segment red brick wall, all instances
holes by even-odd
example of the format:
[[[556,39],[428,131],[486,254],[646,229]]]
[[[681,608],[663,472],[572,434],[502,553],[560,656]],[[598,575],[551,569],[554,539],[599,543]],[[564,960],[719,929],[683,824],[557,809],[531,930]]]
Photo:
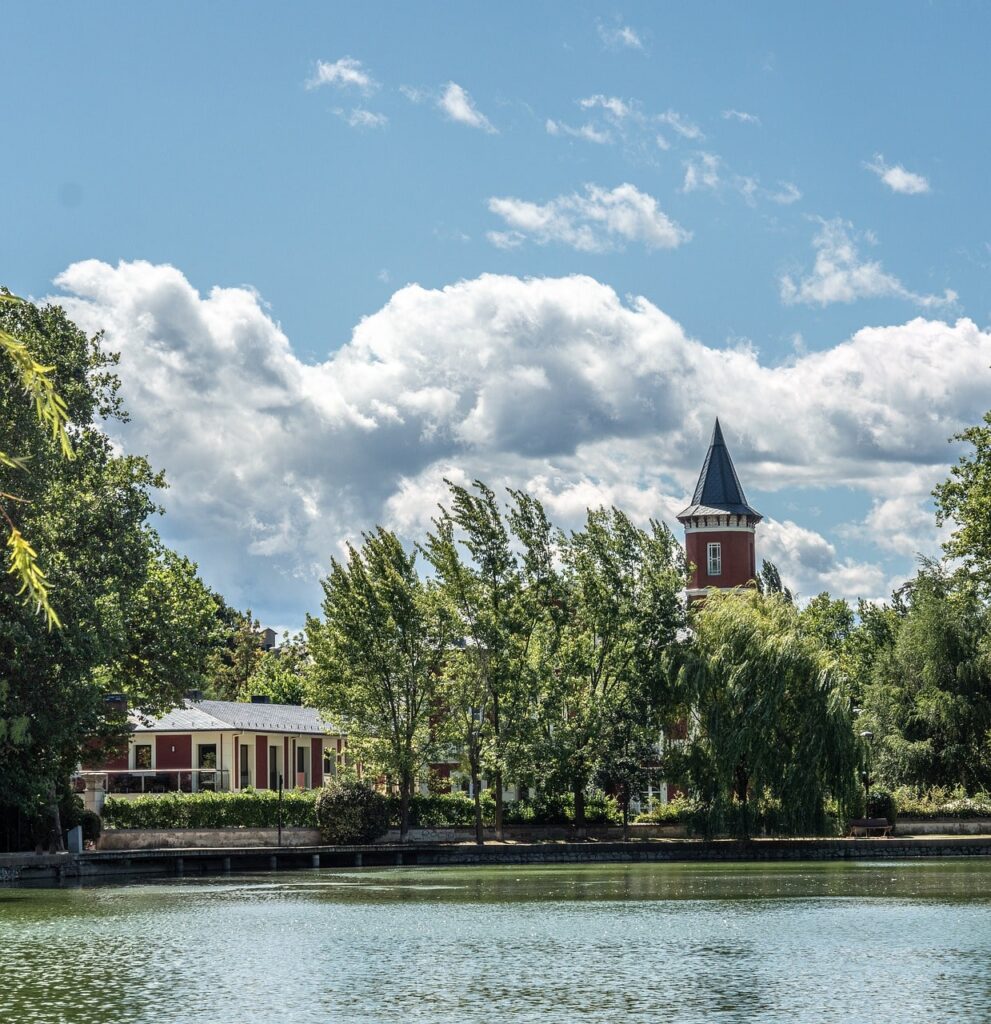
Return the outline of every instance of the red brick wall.
[[[690,585],[690,589],[703,589],[710,586],[724,588],[747,585],[756,577],[754,536],[751,531],[721,531],[686,532],[686,552],[688,559],[695,567]],[[709,577],[707,573],[707,547],[708,543],[721,543],[722,572],[720,576]]]

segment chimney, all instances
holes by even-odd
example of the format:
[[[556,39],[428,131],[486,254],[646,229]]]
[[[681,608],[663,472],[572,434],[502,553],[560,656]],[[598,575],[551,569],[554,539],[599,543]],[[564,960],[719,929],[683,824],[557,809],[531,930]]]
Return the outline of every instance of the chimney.
[[[117,714],[126,715],[128,708],[128,700],[126,694],[120,693],[108,693],[104,695],[104,701],[108,712]]]
[[[251,696],[251,704],[270,704],[270,695],[260,695],[256,694]]]
[[[185,698],[192,702],[199,702],[203,700],[203,692],[199,689],[191,689],[185,693]]]

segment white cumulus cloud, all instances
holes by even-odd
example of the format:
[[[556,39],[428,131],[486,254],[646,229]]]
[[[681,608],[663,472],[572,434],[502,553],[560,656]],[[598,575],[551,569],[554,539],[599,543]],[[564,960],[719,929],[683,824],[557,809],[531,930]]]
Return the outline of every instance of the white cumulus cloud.
[[[305,84],[311,89],[326,85],[355,88],[364,93],[369,93],[378,88],[378,84],[367,71],[359,60],[346,56],[334,62],[318,61],[313,75]]]
[[[901,165],[888,165],[881,154],[876,154],[871,162],[865,163],[865,167],[877,175],[883,183],[893,191],[902,194],[911,195],[924,194],[930,192],[930,184],[924,176],[907,170]]]
[[[592,184],[586,185],[584,192],[561,196],[542,204],[513,197],[493,197],[488,200],[488,209],[501,218],[514,232],[531,237],[541,244],[556,242],[568,245],[579,251],[603,252],[625,242],[639,242],[649,249],[675,248],[692,237],[660,209],[655,199],[627,182],[610,190]]]
[[[991,383],[991,334],[965,319],[953,324],[923,319],[864,330],[826,350],[799,354],[789,365],[763,365],[754,349],[706,345],[645,298],[623,299],[591,277],[539,278],[487,275],[434,290],[408,284],[356,326],[349,340],[320,363],[301,361],[256,291],[218,286],[203,295],[174,267],[140,262],[105,263],[92,259],[71,265],[57,280],[58,300],[86,331],[106,330],[106,346],[121,353],[119,370],[132,419],[111,429],[124,450],[148,454],[170,479],[163,530],[169,540],[200,561],[206,580],[234,602],[276,622],[298,623],[319,604],[318,578],[343,542],[380,521],[414,538],[433,514],[445,477],[527,487],[543,498],[555,519],[568,528],[579,523],[586,505],[615,502],[644,521],[653,514],[671,522],[693,488],[715,414],[719,415],[748,496],[788,487],[814,504],[819,487],[848,487],[866,498],[878,529],[902,520],[922,524],[912,505],[890,505],[904,495],[906,479],[920,501],[956,456],[945,438],[984,415]],[[878,555],[852,560],[837,539],[815,531],[795,512],[794,522],[769,519],[758,531],[758,556],[775,558],[805,596],[826,588],[853,597],[883,596],[882,559],[902,556],[874,545]]]
[[[448,118],[456,122],[491,133],[496,133],[496,129],[484,114],[479,111],[470,96],[464,88],[451,80],[446,86],[438,101],[438,106]]]
[[[779,282],[782,301],[787,304],[799,303],[822,306],[837,302],[850,303],[863,298],[895,297],[909,301],[923,308],[949,306],[956,302],[957,294],[948,288],[942,295],[918,293],[909,289],[895,276],[884,270],[880,261],[861,259],[853,226],[847,221],[838,218],[829,220],[819,219],[819,228],[812,242],[816,254],[812,271],[797,279],[789,274],[782,275]]]

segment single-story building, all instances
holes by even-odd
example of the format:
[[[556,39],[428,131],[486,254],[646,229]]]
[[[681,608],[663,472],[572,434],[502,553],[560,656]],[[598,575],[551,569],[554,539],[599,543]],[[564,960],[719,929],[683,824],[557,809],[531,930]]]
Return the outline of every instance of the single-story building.
[[[249,703],[186,699],[180,706],[154,719],[131,712],[127,751],[100,764],[88,766],[78,774],[87,781],[87,789],[113,793],[228,791],[248,788],[265,789],[290,788],[319,789],[326,776],[335,774],[344,754],[345,737],[314,708],[273,704],[258,696]]]

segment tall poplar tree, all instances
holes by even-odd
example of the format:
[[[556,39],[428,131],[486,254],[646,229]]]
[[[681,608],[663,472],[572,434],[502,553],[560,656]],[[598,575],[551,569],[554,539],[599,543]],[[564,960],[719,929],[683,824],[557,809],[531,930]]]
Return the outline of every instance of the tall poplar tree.
[[[349,735],[349,747],[368,752],[372,761],[398,780],[401,812],[401,838],[406,840],[409,829],[409,809],[415,781],[427,764],[436,741],[430,718],[437,709],[439,684],[443,661],[457,634],[438,588],[421,580],[416,570],[416,553],[407,554],[394,534],[380,527],[375,532],[364,535],[360,548],[349,544],[347,561],[332,560],[330,573],[323,581],[323,621],[308,616],[306,634],[313,661],[314,698]]]

